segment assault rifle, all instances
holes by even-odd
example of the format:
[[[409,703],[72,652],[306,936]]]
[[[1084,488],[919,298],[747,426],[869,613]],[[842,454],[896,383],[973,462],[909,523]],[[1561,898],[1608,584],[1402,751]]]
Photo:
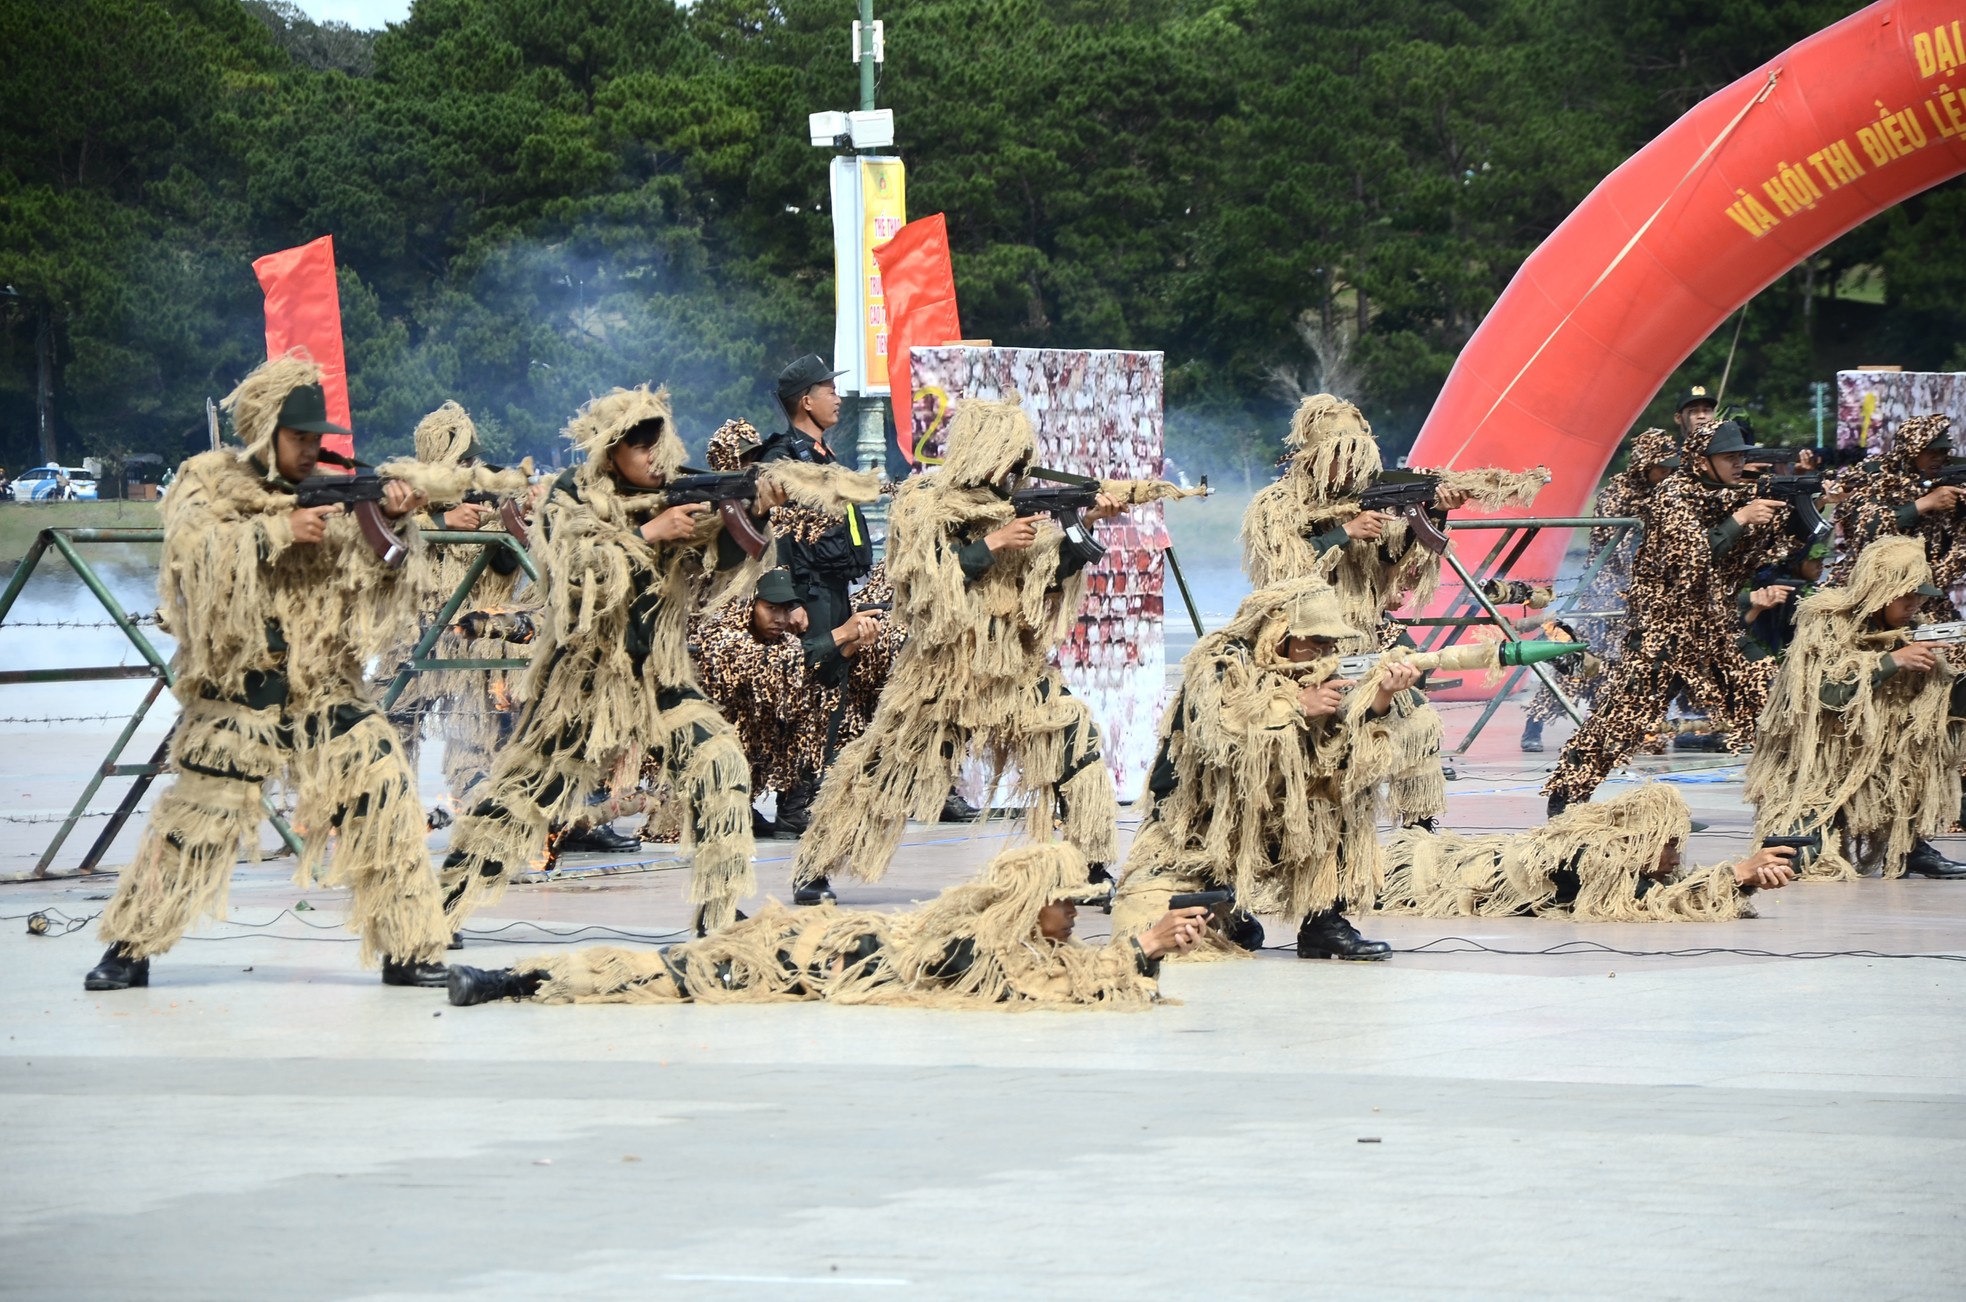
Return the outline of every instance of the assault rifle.
[[[1948,461],[1930,475],[1922,476],[1920,480],[1921,494],[1938,487],[1966,487],[1966,459],[1956,459]]]
[[[1792,532],[1805,545],[1821,542],[1831,534],[1833,528],[1817,511],[1814,500],[1823,493],[1823,474],[1819,472],[1791,475],[1763,475],[1756,482],[1755,493],[1758,498],[1777,500],[1788,505]]]
[[[1588,650],[1587,644],[1578,642],[1528,641],[1510,641],[1499,643],[1467,643],[1432,652],[1410,652],[1400,648],[1385,651],[1344,656],[1336,660],[1335,677],[1356,678],[1368,673],[1390,654],[1398,663],[1410,663],[1426,672],[1436,669],[1488,669],[1521,667],[1550,661],[1569,655],[1581,654]]]
[[[501,526],[522,547],[530,548],[529,532],[518,496],[495,493],[487,490],[473,489],[463,496],[464,503],[496,507]],[[486,462],[475,462],[486,470],[496,473],[504,472],[507,468]]]
[[[1952,644],[1966,642],[1966,621],[1943,621],[1919,625],[1910,630],[1908,638],[1909,643],[1942,644]]]
[[[1441,480],[1439,476],[1407,471],[1385,471],[1360,494],[1360,510],[1390,513],[1405,521],[1415,540],[1429,551],[1439,555],[1447,550],[1449,539],[1430,514]]]
[[[727,532],[752,559],[760,558],[770,543],[770,537],[758,528],[749,511],[750,504],[756,500],[758,470],[754,467],[743,472],[721,473],[690,470],[665,484],[662,491],[665,507],[705,503],[714,507]]]
[[[425,495],[433,505],[454,505],[464,500],[469,492],[483,492],[501,485],[499,475],[522,486],[531,462],[514,469],[433,465],[406,459],[393,460],[378,469],[326,449],[318,455],[322,463],[346,467],[351,473],[310,476],[294,486],[293,493],[300,508],[344,506],[355,516],[365,540],[383,562],[393,568],[401,566],[408,550],[381,509],[390,479],[399,479]]]
[[[1553,589],[1547,584],[1532,584],[1523,580],[1490,579],[1482,585],[1483,594],[1492,603],[1498,605],[1519,604],[1533,610],[1539,610],[1548,607],[1554,599]]]
[[[1060,555],[1077,559],[1090,566],[1107,552],[1081,518],[1081,513],[1094,507],[1107,483],[1062,471],[1039,468],[1030,471],[1032,478],[1050,481],[1047,486],[1021,489],[1010,494],[1014,515],[1020,518],[1044,514],[1054,517],[1064,534]],[[1198,489],[1183,489],[1163,481],[1113,481],[1123,488],[1140,490],[1121,492],[1133,505],[1161,498],[1210,494],[1207,477],[1201,478]]]

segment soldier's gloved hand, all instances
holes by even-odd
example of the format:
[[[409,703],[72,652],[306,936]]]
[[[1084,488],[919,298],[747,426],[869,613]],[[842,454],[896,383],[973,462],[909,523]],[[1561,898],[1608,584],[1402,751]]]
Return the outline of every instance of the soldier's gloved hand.
[[[294,542],[298,544],[311,545],[318,544],[325,538],[327,519],[342,509],[339,505],[326,505],[316,507],[295,509],[288,517]]]
[[[1395,517],[1388,513],[1376,511],[1361,511],[1343,525],[1345,533],[1353,540],[1377,541]]]
[[[691,503],[668,508],[647,521],[639,530],[641,537],[649,543],[684,541],[693,536],[700,518],[710,512],[711,508],[708,503]]]
[[[1950,485],[1944,485],[1935,488],[1915,500],[1914,507],[1920,516],[1955,510],[1966,497],[1966,489]]]
[[[1762,847],[1735,867],[1734,874],[1737,884],[1762,889],[1777,889],[1790,883],[1795,879],[1793,860],[1795,851],[1791,846]]]

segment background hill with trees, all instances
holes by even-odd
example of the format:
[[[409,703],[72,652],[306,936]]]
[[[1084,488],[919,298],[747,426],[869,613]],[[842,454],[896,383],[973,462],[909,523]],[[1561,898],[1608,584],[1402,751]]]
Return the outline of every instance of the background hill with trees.
[[[418,416],[453,395],[473,410],[498,454],[551,457],[558,427],[586,396],[617,383],[666,380],[696,440],[730,414],[773,420],[766,380],[789,357],[830,346],[833,296],[825,153],[806,142],[806,114],[851,105],[846,0],[418,0],[406,22],[375,34],[312,21],[282,0],[67,0],[0,6],[0,286],[0,462],[34,463],[37,376],[46,364],[62,460],[140,450],[176,456],[202,445],[204,397],[224,393],[263,348],[252,257],[329,232],[336,236],[355,426],[367,452],[402,449]],[[1190,466],[1261,477],[1297,393],[1325,386],[1356,397],[1395,444],[1415,432],[1457,353],[1521,261],[1599,179],[1691,104],[1849,10],[1807,0],[1383,0],[881,0],[888,35],[879,102],[895,109],[912,213],[947,212],[966,332],[1008,344],[1158,348],[1168,353],[1171,447]],[[1764,292],[1749,309],[1728,391],[1758,406],[1775,432],[1809,430],[1809,383],[1857,361],[1966,369],[1966,187],[1954,181],[1864,226]],[[1733,337],[1731,323],[1689,361],[1682,378],[1714,380]]]

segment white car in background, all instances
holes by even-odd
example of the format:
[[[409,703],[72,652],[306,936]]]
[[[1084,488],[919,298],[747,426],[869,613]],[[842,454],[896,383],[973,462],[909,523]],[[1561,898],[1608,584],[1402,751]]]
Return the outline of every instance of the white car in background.
[[[85,469],[50,464],[25,470],[13,479],[9,487],[14,501],[98,500],[97,477]]]

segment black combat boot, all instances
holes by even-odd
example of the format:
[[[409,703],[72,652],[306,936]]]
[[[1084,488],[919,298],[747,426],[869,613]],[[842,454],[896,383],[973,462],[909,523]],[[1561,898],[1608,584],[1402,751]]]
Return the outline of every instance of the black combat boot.
[[[829,902],[836,902],[837,897],[831,886],[827,876],[822,875],[809,882],[795,885],[793,899],[796,906],[814,906]]]
[[[1542,737],[1543,725],[1541,720],[1531,719],[1525,722],[1520,741],[1520,750],[1529,753],[1538,753],[1544,750]]]
[[[85,991],[105,991],[148,986],[149,958],[135,958],[128,955],[123,944],[119,942],[110,946],[96,966],[85,977]]]
[[[1921,837],[1916,839],[1906,861],[1906,874],[1936,879],[1966,879],[1966,863],[1950,860],[1926,839]]]
[[[422,962],[398,960],[385,956],[382,966],[381,982],[388,986],[436,988],[446,986],[448,969],[440,962]]]
[[[1352,924],[1336,910],[1308,915],[1300,926],[1296,942],[1298,957],[1303,958],[1334,958],[1350,960],[1383,960],[1392,948],[1387,942],[1365,940]]]
[[[1264,927],[1254,915],[1238,910],[1230,915],[1224,926],[1224,935],[1230,942],[1247,951],[1254,952],[1261,950],[1266,937]]]
[[[975,821],[980,815],[982,811],[968,803],[956,789],[952,788],[947,796],[939,821],[943,823],[967,823]]]
[[[779,793],[775,823],[777,837],[796,839],[804,834],[810,823],[812,804],[817,796],[818,782],[805,781]]]
[[[455,1006],[470,1006],[502,999],[523,1000],[535,995],[546,974],[538,971],[521,972],[510,969],[488,970],[457,964],[449,969],[447,981],[449,1003]]]
[[[558,843],[556,849],[563,853],[627,854],[640,852],[641,843],[638,837],[616,831],[609,822],[595,822],[584,828],[567,832]]]

